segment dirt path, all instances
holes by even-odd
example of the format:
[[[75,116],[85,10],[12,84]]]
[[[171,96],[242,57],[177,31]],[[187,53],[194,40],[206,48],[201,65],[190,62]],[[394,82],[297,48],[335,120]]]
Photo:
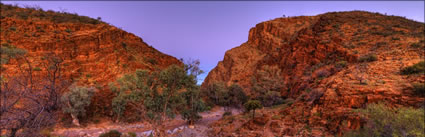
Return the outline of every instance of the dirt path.
[[[151,134],[151,128],[148,123],[142,123],[144,122],[129,124],[122,124],[110,122],[105,122],[105,123],[93,125],[90,125],[86,127],[74,128],[69,128],[57,129],[52,134],[67,137],[97,137],[102,133],[106,132],[110,130],[117,130],[123,133],[132,132],[136,133],[138,137],[139,136],[143,136]],[[174,120],[167,122],[167,129],[169,133],[174,133],[175,136],[189,137],[190,136],[207,136],[208,125],[220,119],[225,111],[222,107],[214,107],[211,111],[199,113],[203,118],[195,124],[193,129],[189,128],[186,122],[182,120],[180,116],[177,116]],[[238,114],[242,112],[237,109],[231,109],[232,114]]]

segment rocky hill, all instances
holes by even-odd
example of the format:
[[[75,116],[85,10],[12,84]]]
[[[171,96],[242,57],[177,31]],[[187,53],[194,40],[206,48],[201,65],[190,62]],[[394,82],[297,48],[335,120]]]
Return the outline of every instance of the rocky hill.
[[[106,88],[109,82],[115,81],[120,76],[127,73],[133,72],[137,69],[147,69],[152,70],[165,68],[172,64],[182,64],[178,59],[160,52],[147,44],[140,38],[135,35],[108,24],[100,20],[74,14],[49,11],[44,11],[38,8],[21,8],[14,6],[1,4],[1,47],[17,48],[26,50],[26,56],[30,62],[36,73],[41,73],[46,69],[45,62],[45,56],[56,56],[62,59],[62,74],[69,83],[78,83],[83,85],[97,87],[99,90],[94,104],[103,107],[97,107],[93,106],[93,108],[106,108],[110,104],[111,94]],[[12,59],[2,66],[1,73],[3,77],[12,76],[19,72],[17,60]]]
[[[252,88],[252,79],[265,68],[275,67],[282,73],[276,73],[278,78],[283,79],[280,93],[283,98],[296,100],[294,104],[272,109],[265,109],[261,111],[263,117],[244,124],[239,121],[246,121],[243,116],[237,116],[232,119],[224,119],[213,126],[214,134],[230,135],[235,134],[246,136],[268,135],[273,136],[287,135],[292,136],[331,135],[340,134],[344,131],[358,128],[362,125],[362,121],[352,110],[358,108],[362,108],[369,103],[385,101],[392,106],[418,106],[424,102],[424,97],[419,96],[412,93],[412,83],[425,83],[425,78],[424,74],[414,75],[401,75],[400,70],[424,60],[424,24],[401,17],[360,11],[351,12],[334,12],[311,16],[303,16],[287,18],[279,18],[258,24],[249,31],[249,37],[247,42],[226,52],[223,60],[209,73],[202,86],[205,87],[216,82],[223,82],[229,85],[236,83],[242,86],[248,94],[254,95]]]

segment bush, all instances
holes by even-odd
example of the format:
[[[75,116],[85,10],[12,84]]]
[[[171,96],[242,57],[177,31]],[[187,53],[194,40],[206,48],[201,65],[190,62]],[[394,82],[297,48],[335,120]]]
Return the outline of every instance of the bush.
[[[62,102],[64,107],[62,108],[64,112],[65,113],[69,113],[74,118],[76,118],[87,115],[86,114],[86,107],[90,105],[93,94],[95,89],[94,88],[80,87],[76,86],[72,86],[71,88],[70,86],[70,92],[65,93],[61,98],[61,102]],[[73,123],[78,125],[80,124],[78,123]]]
[[[232,113],[233,112],[227,111],[223,113],[222,117],[229,116],[233,115],[232,114]]]
[[[33,68],[34,71],[41,71],[41,68],[37,67]]]
[[[228,93],[229,97],[229,102],[230,106],[237,107],[239,108],[240,107],[247,101],[249,97],[245,94],[244,90],[238,85],[236,84],[232,84],[231,86],[227,88]]]
[[[122,135],[119,131],[115,130],[110,130],[109,132],[103,133],[98,137],[120,137]]]
[[[268,91],[265,95],[261,95],[256,99],[260,100],[263,106],[268,107],[281,104],[283,103],[283,99],[281,97],[280,93],[275,91]]]
[[[253,111],[252,119],[253,118],[255,117],[255,110],[258,109],[263,108],[263,107],[260,101],[256,100],[249,100],[248,102],[244,104],[245,109],[248,111],[254,110]]]
[[[420,61],[420,62],[411,66],[403,68],[401,71],[401,74],[406,75],[412,74],[423,73],[425,72],[425,63],[424,61]]]
[[[419,48],[423,45],[420,43],[412,43],[410,46],[414,48]]]
[[[423,96],[421,97],[425,96],[425,83],[414,83],[413,86],[413,93],[419,96]]]
[[[374,54],[370,54],[362,56],[359,58],[359,62],[368,62],[377,61],[377,56]]]
[[[398,137],[402,136],[407,137],[421,137],[425,136],[424,130],[425,128],[425,113],[424,109],[404,108],[405,107],[397,108],[393,109],[385,106],[385,105],[381,103],[379,104],[372,104],[368,105],[366,109],[355,110],[356,112],[360,112],[361,116],[367,119],[366,125],[362,128],[358,130],[349,132],[344,135],[346,137],[362,137],[366,136],[385,137],[389,137],[393,136]]]
[[[121,42],[121,46],[125,49],[127,49],[127,44],[125,42]]]
[[[291,106],[295,101],[295,100],[291,98],[288,98],[284,100],[284,104],[288,104],[286,105]]]
[[[336,62],[335,67],[338,68],[345,68],[347,66],[347,62],[345,61],[338,61],[340,62]]]
[[[148,58],[147,61],[148,62],[153,65],[157,64],[157,61],[153,58]]]
[[[133,132],[128,132],[127,135],[129,137],[137,137],[137,134]]]
[[[15,28],[17,27],[10,27],[9,30],[14,31],[18,30]]]

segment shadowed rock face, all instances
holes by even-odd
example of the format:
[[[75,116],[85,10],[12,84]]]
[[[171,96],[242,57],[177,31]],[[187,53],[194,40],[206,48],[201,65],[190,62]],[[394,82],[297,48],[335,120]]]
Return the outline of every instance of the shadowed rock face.
[[[318,127],[318,133],[336,134],[349,129],[358,128],[361,124],[357,115],[353,115],[351,109],[364,107],[368,103],[383,101],[389,102],[391,106],[415,106],[424,101],[424,98],[413,95],[411,91],[412,83],[425,81],[425,77],[421,75],[404,76],[399,73],[400,69],[419,62],[424,59],[424,24],[401,17],[358,11],[340,12],[327,13],[315,16],[306,16],[287,18],[280,18],[258,24],[250,30],[248,41],[226,52],[223,60],[209,73],[202,86],[204,87],[215,82],[224,82],[228,84],[236,83],[242,86],[249,95],[252,91],[251,78],[265,66],[277,66],[282,72],[280,77],[284,80],[284,87],[280,93],[285,98],[292,98],[297,101],[290,107],[274,113],[276,115],[285,115],[279,120],[279,124],[287,124],[284,129],[276,129],[275,135],[293,135],[307,124],[311,127]],[[377,61],[361,63],[362,58],[372,54],[376,55]],[[245,135],[244,127],[231,127],[236,130],[227,130]],[[338,66],[345,61],[346,67]],[[323,94],[313,95],[310,91]],[[360,78],[367,83],[359,83]],[[221,123],[216,126],[222,128]],[[367,66],[361,70],[362,65]]]
[[[110,104],[111,94],[107,89],[108,83],[114,81],[119,77],[128,73],[133,72],[137,69],[146,69],[150,70],[163,69],[173,64],[183,65],[178,59],[160,52],[147,44],[140,38],[132,34],[110,25],[90,18],[62,13],[48,12],[32,9],[27,9],[14,7],[2,4],[1,31],[1,40],[2,46],[8,45],[27,50],[26,56],[33,66],[45,70],[43,57],[49,54],[53,54],[63,59],[62,67],[62,75],[71,83],[78,83],[82,85],[93,86],[99,88],[99,94],[95,99],[99,106],[105,105],[106,108]],[[13,59],[7,64],[3,65],[2,72],[2,76],[13,76],[18,72],[17,65],[23,63]],[[38,71],[36,75],[45,75],[43,71]],[[21,13],[25,13],[25,18],[20,17]]]

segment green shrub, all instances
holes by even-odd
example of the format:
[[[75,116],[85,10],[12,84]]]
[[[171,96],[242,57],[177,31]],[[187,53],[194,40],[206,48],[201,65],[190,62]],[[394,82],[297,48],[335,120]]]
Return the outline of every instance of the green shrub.
[[[413,93],[420,96],[425,96],[425,83],[414,83],[413,86]]]
[[[10,27],[9,30],[14,31],[18,30],[15,28],[17,27]]]
[[[406,75],[413,74],[424,73],[425,71],[425,61],[420,61],[420,62],[411,66],[403,68],[401,71],[401,74]]]
[[[362,56],[359,58],[359,62],[368,62],[377,61],[377,56],[374,54],[369,54]]]
[[[283,117],[280,115],[275,115],[271,117],[273,118],[271,119],[276,120],[281,119]]]
[[[70,33],[73,31],[69,29],[66,29],[65,32]]]
[[[125,42],[121,42],[121,46],[125,49],[127,49],[127,44]]]
[[[147,60],[150,64],[154,65],[158,63],[157,62],[154,58],[148,58]]]
[[[295,101],[295,100],[291,98],[286,98],[288,99],[285,99],[284,103],[288,105],[289,106],[291,106]]]
[[[223,113],[222,117],[229,116],[233,115],[232,114],[232,113],[233,112],[227,111]]]
[[[394,40],[400,40],[400,38],[398,37],[392,37],[392,40],[396,41]]]
[[[255,116],[255,110],[258,109],[263,108],[263,106],[260,101],[256,100],[250,100],[244,104],[245,109],[248,111],[254,110],[251,112],[253,112],[252,117],[253,119]]]
[[[421,137],[425,136],[424,130],[425,128],[425,113],[424,109],[404,108],[406,107],[394,108],[390,108],[385,106],[385,105],[381,103],[379,104],[372,104],[368,105],[366,109],[360,109],[355,112],[360,112],[361,116],[367,119],[367,123],[363,128],[353,131],[349,132],[344,135],[346,137],[363,137],[367,136],[376,137]]]
[[[422,46],[422,44],[420,43],[412,43],[410,46],[414,48],[418,48]]]
[[[345,68],[347,65],[347,61],[339,61],[335,63],[335,67],[338,68]]]
[[[64,107],[62,107],[64,113],[68,113],[76,117],[86,116],[86,107],[88,107],[91,103],[91,99],[93,95],[95,89],[93,88],[82,87],[76,86],[72,86],[71,88],[70,86],[70,91],[64,94],[61,98],[61,102],[62,102]]]
[[[137,137],[137,134],[133,132],[129,132],[127,133],[129,137]]]
[[[115,130],[110,130],[109,132],[103,133],[98,137],[120,137],[122,135],[119,131]]]
[[[34,71],[41,71],[41,68],[37,67],[33,68]]]

